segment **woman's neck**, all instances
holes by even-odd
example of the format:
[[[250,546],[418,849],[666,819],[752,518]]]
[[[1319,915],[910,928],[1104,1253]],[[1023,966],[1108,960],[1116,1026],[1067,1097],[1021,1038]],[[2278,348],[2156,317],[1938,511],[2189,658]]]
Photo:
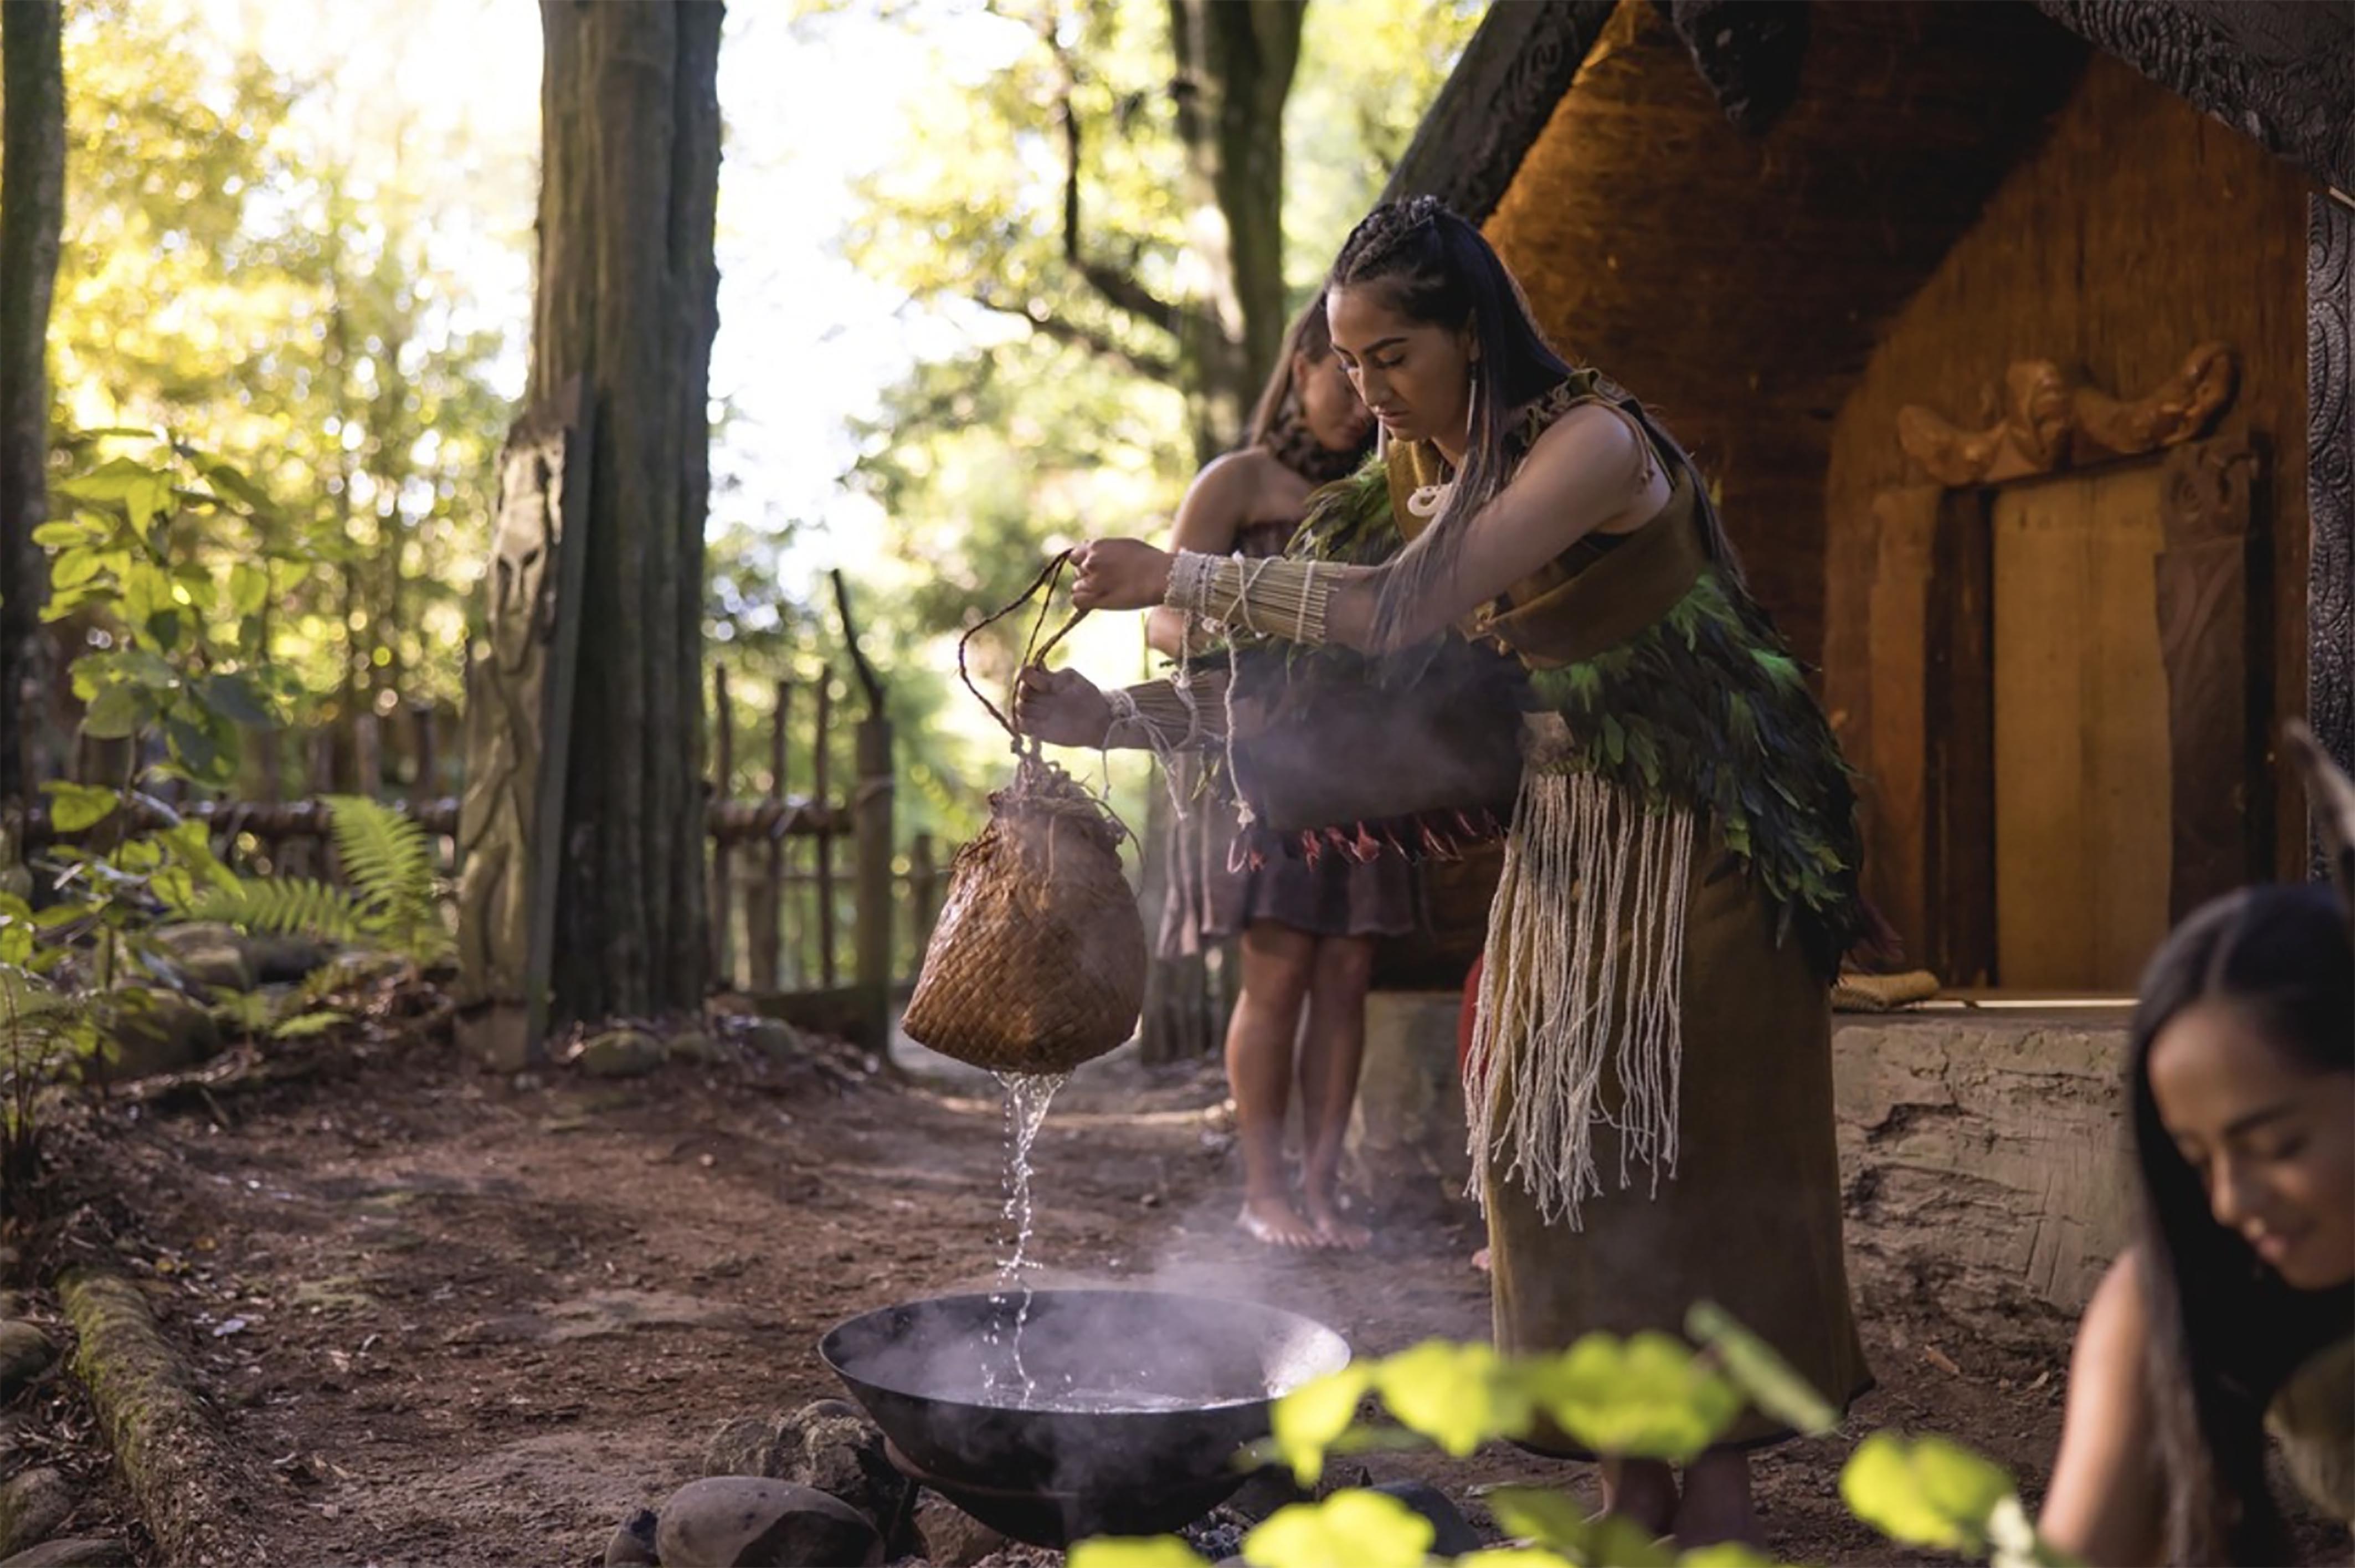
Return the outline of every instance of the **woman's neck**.
[[[1464,465],[1465,455],[1468,446],[1468,432],[1447,435],[1433,435],[1432,444],[1453,469],[1460,473]]]

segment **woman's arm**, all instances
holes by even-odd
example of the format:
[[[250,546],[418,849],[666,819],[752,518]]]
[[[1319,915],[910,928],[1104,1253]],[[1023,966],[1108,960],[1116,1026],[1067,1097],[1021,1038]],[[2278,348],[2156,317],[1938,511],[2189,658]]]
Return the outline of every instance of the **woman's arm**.
[[[1254,453],[1223,454],[1204,467],[1191,483],[1178,510],[1170,549],[1222,555],[1232,549],[1259,491]],[[1182,611],[1157,604],[1147,616],[1147,644],[1156,651],[1173,658],[1200,649],[1186,645],[1189,619]]]
[[[1107,693],[1072,669],[1051,671],[1034,667],[1023,669],[1018,682],[1014,717],[1018,731],[1051,744],[1094,749],[1146,749],[1160,756],[1180,749],[1208,749],[1221,743],[1225,733],[1224,674],[1199,673],[1185,687],[1165,678]]]
[[[1572,411],[1540,436],[1508,487],[1471,520],[1452,576],[1433,588],[1388,639],[1376,635],[1376,608],[1385,577],[1396,564],[1372,568],[1289,562],[1222,567],[1228,577],[1211,594],[1220,608],[1264,634],[1300,640],[1333,642],[1369,651],[1412,644],[1434,635],[1498,595],[1593,531],[1626,532],[1652,519],[1668,502],[1668,485],[1640,435],[1617,413],[1597,405]],[[1072,600],[1081,608],[1144,608],[1160,602],[1169,590],[1171,557],[1137,540],[1110,540],[1082,547]],[[1262,581],[1283,592],[1262,592]]]
[[[2073,1351],[2062,1441],[2038,1529],[2054,1546],[2097,1568],[2158,1563],[2163,1553],[2164,1483],[2151,1440],[2153,1416],[2147,1392],[2145,1364],[2149,1328],[2135,1255],[2131,1251],[2115,1260],[2086,1308]]]

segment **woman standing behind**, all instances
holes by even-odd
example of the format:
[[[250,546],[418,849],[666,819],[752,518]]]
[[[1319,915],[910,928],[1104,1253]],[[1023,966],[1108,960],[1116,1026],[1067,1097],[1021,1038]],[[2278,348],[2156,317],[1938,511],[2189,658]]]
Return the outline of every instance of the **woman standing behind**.
[[[1628,394],[1551,351],[1501,262],[1473,227],[1429,197],[1378,208],[1349,237],[1327,282],[1334,349],[1387,432],[1392,517],[1414,542],[1385,566],[1229,561],[1114,539],[1083,548],[1073,598],[1081,607],[1146,608],[1163,602],[1290,639],[1382,652],[1416,646],[1455,625],[1509,647],[1531,672],[1525,776],[1490,921],[1467,1088],[1492,1254],[1496,1341],[1507,1352],[1556,1351],[1592,1331],[1678,1330],[1695,1299],[1719,1301],[1841,1404],[1870,1383],[1845,1277],[1830,1071],[1828,985],[1862,922],[1851,785],[1825,719],[1754,600],[1693,464]],[[1688,1543],[1756,1535],[1745,1446],[1788,1435],[1753,1415],[1678,1477],[1656,1462],[1606,1467],[1606,1506]],[[1106,734],[1103,699],[1079,680],[1026,675],[1025,720],[1049,740]]]
[[[2266,1428],[2272,1426],[2302,1488],[2342,1520],[2355,1511],[2355,963],[2343,907],[2318,885],[2251,889],[2204,906],[2174,933],[2149,967],[2133,1024],[2127,1083],[2142,1199],[2142,1235],[2095,1291],[2076,1341],[2062,1442],[2040,1526],[2051,1543],[2094,1565],[2289,1563],[2289,1541],[2265,1480]]]
[[[1335,855],[1312,863],[1273,856],[1252,869],[1236,851],[1234,810],[1225,798],[1180,787],[1197,797],[1173,828],[1170,891],[1160,944],[1166,955],[1190,955],[1222,939],[1240,938],[1242,978],[1224,1048],[1246,1178],[1238,1225],[1259,1241],[1288,1247],[1362,1247],[1369,1237],[1342,1212],[1337,1189],[1343,1141],[1362,1061],[1365,1003],[1376,937],[1406,933],[1416,924],[1409,868],[1392,859],[1362,864]],[[1173,549],[1255,560],[1282,555],[1316,487],[1348,475],[1367,454],[1373,421],[1334,359],[1321,293],[1294,325],[1243,446],[1203,468],[1178,509]],[[1209,644],[1181,613],[1164,607],[1150,617],[1148,641],[1174,658],[1202,654]],[[1295,1040],[1304,1139],[1301,1208],[1293,1206],[1283,1153],[1287,1108],[1295,1076]],[[1178,777],[1190,785],[1191,760],[1170,759]]]

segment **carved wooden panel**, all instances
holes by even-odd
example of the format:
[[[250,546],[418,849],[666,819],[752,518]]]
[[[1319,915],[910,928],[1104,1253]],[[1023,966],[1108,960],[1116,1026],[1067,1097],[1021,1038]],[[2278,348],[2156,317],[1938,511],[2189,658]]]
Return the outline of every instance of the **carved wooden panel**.
[[[1863,809],[1867,865],[1875,899],[1902,938],[1910,960],[1931,965],[1935,912],[1927,890],[1924,853],[1925,769],[1928,754],[1923,699],[1928,688],[1928,647],[1938,513],[1946,493],[1934,485],[1882,492],[1874,501],[1876,560],[1868,599],[1869,699],[1873,718],[1863,768]]]
[[[1381,194],[1384,200],[1422,194],[1436,195],[1469,221],[1479,225],[1495,209],[1616,7],[1615,0],[1522,0],[1491,6],[1423,120]]]
[[[2238,0],[2036,0],[2039,10],[2275,153],[2286,156],[2317,176],[2355,190],[2355,9],[2337,0],[2286,4],[2258,4]]]
[[[1997,810],[1995,760],[1995,575],[1991,491],[1946,491],[1937,510],[1934,565],[1936,585],[1928,603],[1926,683],[1922,700],[1925,735],[1926,892],[1934,916],[1931,966],[1948,985],[1985,986],[1998,979]]]
[[[547,1023],[585,550],[590,437],[582,384],[576,377],[557,399],[528,411],[511,429],[498,463],[498,492],[486,581],[486,648],[466,671],[465,789],[458,822],[462,1043],[488,1065],[511,1072],[538,1059]]]
[[[2267,620],[2254,576],[2255,499],[2264,474],[2261,453],[2246,439],[2200,443],[2171,453],[2166,464],[2160,511],[2165,548],[2157,564],[2157,620],[2168,687],[2169,741],[2173,798],[2169,911],[2179,922],[2200,904],[2264,875],[2263,849],[2270,838],[2270,792],[2264,786],[2263,717],[2270,709],[2265,688]]]
[[[2308,262],[2308,508],[2311,532],[2307,603],[2308,650],[2307,720],[2322,748],[2343,768],[2355,771],[2355,211],[2325,194],[2310,198]]]

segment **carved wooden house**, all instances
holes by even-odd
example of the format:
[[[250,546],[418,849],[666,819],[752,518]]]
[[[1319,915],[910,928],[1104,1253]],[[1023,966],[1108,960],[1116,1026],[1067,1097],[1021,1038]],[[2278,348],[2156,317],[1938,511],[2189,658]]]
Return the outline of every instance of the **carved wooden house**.
[[[2346,6],[1852,0],[1838,4],[1608,1],[1497,6],[1401,165],[1392,194],[1433,190],[1484,223],[1565,353],[1605,368],[1659,412],[1716,484],[1755,587],[1808,660],[1864,785],[1871,892],[1919,962],[1948,983],[2033,990],[2126,991],[2170,920],[2224,888],[2307,869],[2305,802],[2275,755],[2282,719],[2306,713],[2342,763],[2355,747],[2349,538],[2355,479],[2349,330],[2354,265],[2355,29]]]

